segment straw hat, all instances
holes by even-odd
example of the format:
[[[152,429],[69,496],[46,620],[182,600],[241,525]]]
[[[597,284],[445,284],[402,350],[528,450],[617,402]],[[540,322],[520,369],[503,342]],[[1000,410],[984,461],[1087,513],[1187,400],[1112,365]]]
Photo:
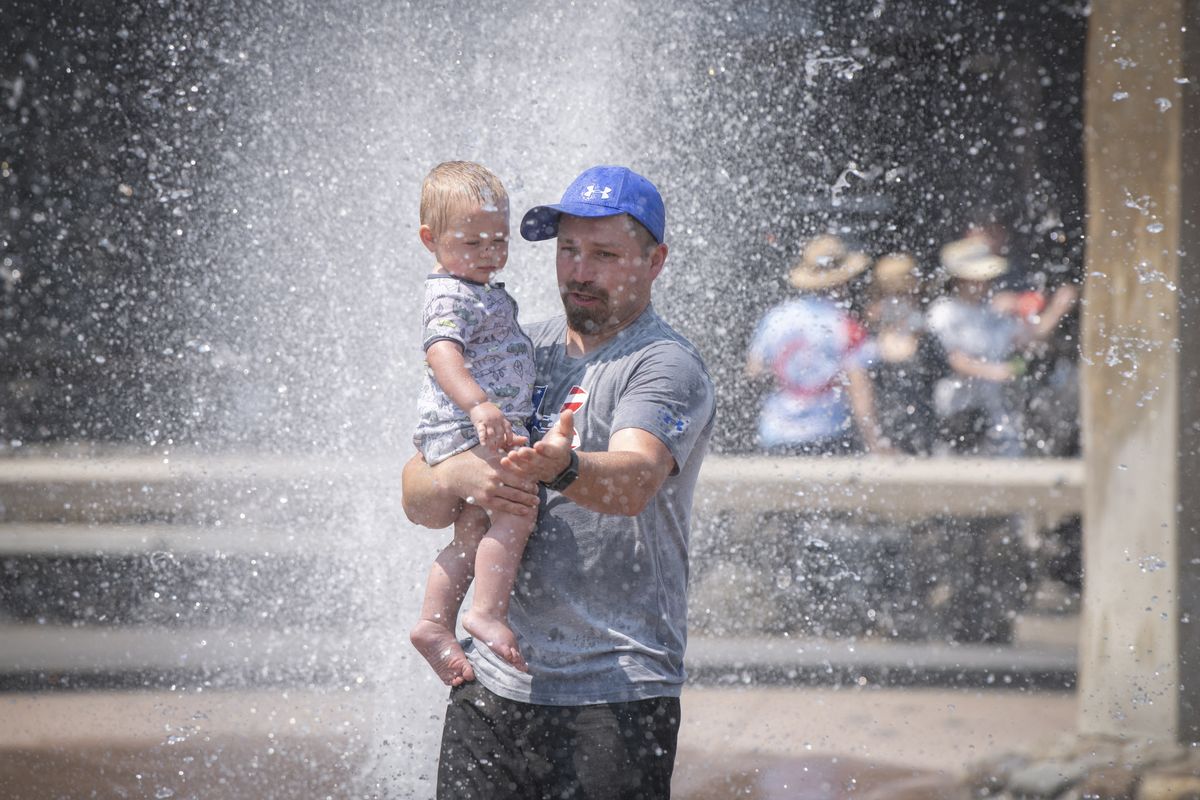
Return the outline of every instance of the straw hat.
[[[902,294],[914,292],[918,284],[917,264],[913,256],[903,253],[893,253],[880,258],[876,263],[873,269],[874,284],[880,291],[890,294]]]
[[[815,237],[806,246],[799,262],[792,267],[788,278],[794,287],[803,291],[827,289],[844,284],[863,272],[870,263],[870,259],[864,252],[848,251],[843,241],[837,236],[828,234]]]
[[[1008,261],[1003,257],[992,254],[989,245],[982,237],[969,236],[945,245],[940,251],[942,267],[953,277],[967,280],[984,281],[996,278],[1008,272]]]

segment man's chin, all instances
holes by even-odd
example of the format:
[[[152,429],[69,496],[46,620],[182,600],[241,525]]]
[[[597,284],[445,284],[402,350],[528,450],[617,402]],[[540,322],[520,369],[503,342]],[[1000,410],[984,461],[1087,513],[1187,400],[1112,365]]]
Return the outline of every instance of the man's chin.
[[[603,329],[604,316],[600,313],[596,313],[592,310],[566,305],[565,310],[568,327],[576,332],[591,335],[599,332]]]

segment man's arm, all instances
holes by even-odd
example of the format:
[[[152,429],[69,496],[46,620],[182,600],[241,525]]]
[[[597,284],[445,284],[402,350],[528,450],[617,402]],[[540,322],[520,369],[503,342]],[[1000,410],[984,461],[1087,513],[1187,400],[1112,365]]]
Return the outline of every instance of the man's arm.
[[[847,370],[848,384],[847,389],[852,415],[863,444],[868,452],[877,453],[890,453],[890,444],[882,435],[877,421],[873,382],[867,370],[857,365]]]
[[[605,452],[576,452],[579,459],[579,476],[562,494],[584,508],[606,514],[636,516],[647,507],[675,466],[674,458],[664,443],[657,436],[638,428],[624,428],[613,433],[609,440],[609,450]],[[523,447],[509,453],[501,462],[543,482],[549,482],[566,468],[570,459],[570,445],[574,437],[573,413],[564,411],[553,428],[534,447]]]
[[[415,524],[432,528],[443,528],[453,523],[460,511],[465,498],[489,511],[523,515],[535,514],[538,499],[537,488],[533,480],[499,463],[491,463],[480,456],[475,448],[449,458],[433,467],[428,466],[419,454],[410,459],[403,471],[403,508],[408,519]]]
[[[767,370],[766,366],[762,358],[757,355],[752,353],[747,358],[745,369],[745,374],[751,378],[759,378],[766,374]]]
[[[1008,362],[992,362],[972,357],[958,350],[951,350],[947,355],[947,362],[954,371],[964,376],[999,383],[1007,382],[1014,379],[1015,373],[1012,365]]]
[[[1048,338],[1055,330],[1062,319],[1074,306],[1078,300],[1079,293],[1077,288],[1072,285],[1068,284],[1059,288],[1054,294],[1044,310],[1032,332],[1033,337],[1036,341]]]

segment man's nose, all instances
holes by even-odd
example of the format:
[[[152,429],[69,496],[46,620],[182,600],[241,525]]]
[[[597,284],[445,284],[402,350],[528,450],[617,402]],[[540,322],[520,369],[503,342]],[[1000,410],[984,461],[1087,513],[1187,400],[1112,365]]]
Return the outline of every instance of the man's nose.
[[[577,282],[584,283],[590,282],[594,276],[595,272],[594,263],[584,255],[581,255],[571,258],[571,272],[572,276]]]

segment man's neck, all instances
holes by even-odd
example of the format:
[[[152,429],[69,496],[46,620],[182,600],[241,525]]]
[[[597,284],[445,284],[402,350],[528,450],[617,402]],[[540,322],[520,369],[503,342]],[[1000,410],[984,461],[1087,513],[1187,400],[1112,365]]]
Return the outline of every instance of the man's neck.
[[[598,349],[610,340],[623,328],[592,335],[581,333],[571,328],[568,323],[566,334],[566,353],[573,358],[580,358]]]

